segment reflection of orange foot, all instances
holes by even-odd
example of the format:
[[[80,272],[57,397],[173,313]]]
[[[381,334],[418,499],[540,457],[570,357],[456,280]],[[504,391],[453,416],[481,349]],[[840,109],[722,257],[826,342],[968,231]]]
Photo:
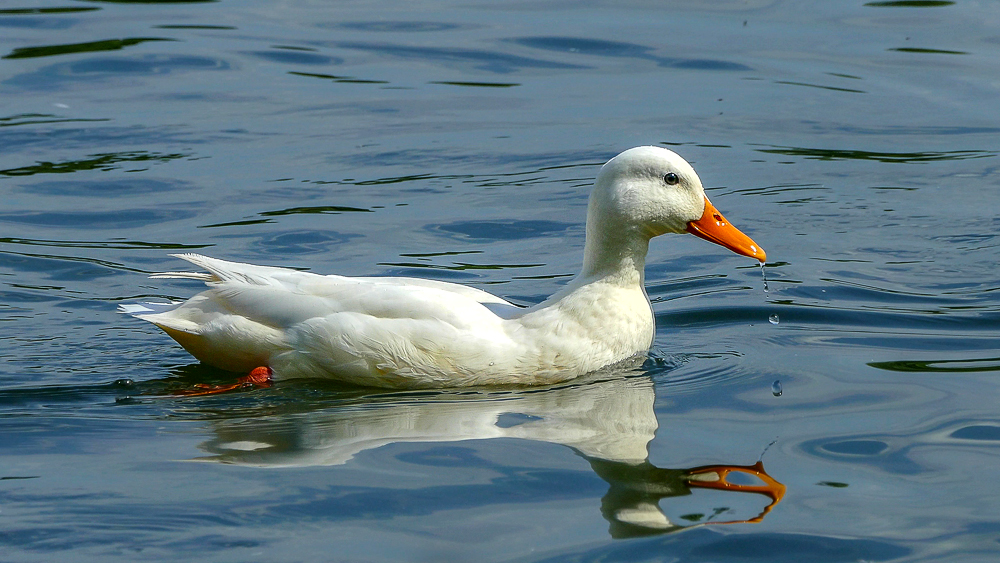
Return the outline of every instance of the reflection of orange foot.
[[[196,384],[193,389],[177,390],[172,394],[186,396],[200,396],[218,394],[237,389],[244,389],[256,387],[266,388],[271,386],[273,382],[272,378],[273,372],[270,367],[262,366],[253,369],[247,376],[239,378],[235,384],[227,385],[218,385]]]
[[[763,467],[762,460],[751,466],[721,465],[702,466],[687,470],[687,482],[690,487],[714,489],[761,494],[770,498],[772,502],[757,516],[747,520],[706,522],[714,524],[749,523],[760,522],[782,499],[786,491],[786,487],[766,473]],[[730,472],[746,473],[757,477],[765,485],[745,485],[730,483],[725,479]]]

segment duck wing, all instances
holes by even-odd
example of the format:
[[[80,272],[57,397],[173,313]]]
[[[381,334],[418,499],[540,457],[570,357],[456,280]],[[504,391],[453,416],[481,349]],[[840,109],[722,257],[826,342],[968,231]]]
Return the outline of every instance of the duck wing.
[[[168,311],[128,311],[161,327],[203,362],[240,372],[258,365],[270,365],[284,376],[317,377],[323,372],[353,373],[355,382],[373,384],[370,378],[424,372],[440,377],[464,362],[478,364],[471,357],[492,356],[496,346],[505,346],[508,340],[502,327],[503,319],[488,308],[497,306],[513,312],[523,310],[484,291],[456,284],[410,278],[395,278],[327,276],[294,270],[230,262],[193,254],[177,255],[208,272],[166,272],[155,277],[198,279],[210,288]]]
[[[205,282],[211,289],[207,294],[226,311],[274,327],[286,327],[310,318],[338,312],[352,311],[383,318],[433,318],[450,321],[460,325],[468,323],[469,307],[476,302],[497,316],[507,318],[524,309],[485,291],[454,283],[416,278],[396,277],[353,277],[317,274],[284,268],[233,262],[190,253],[171,255],[201,267],[208,272],[166,272],[154,274],[149,277],[163,279],[192,279]],[[124,305],[121,311],[138,315],[163,311],[162,304]],[[481,313],[479,307],[471,308]]]

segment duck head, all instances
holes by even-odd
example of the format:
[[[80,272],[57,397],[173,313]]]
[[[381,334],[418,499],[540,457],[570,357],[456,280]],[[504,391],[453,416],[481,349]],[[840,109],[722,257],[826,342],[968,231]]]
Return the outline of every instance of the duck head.
[[[767,259],[764,250],[749,237],[730,224],[712,204],[707,197],[699,177],[689,163],[672,151],[660,147],[644,146],[626,150],[609,161],[600,169],[588,207],[588,236],[606,241],[617,238],[639,239],[644,242],[655,236],[667,233],[690,233],[720,245],[742,255],[755,258],[762,263]]]

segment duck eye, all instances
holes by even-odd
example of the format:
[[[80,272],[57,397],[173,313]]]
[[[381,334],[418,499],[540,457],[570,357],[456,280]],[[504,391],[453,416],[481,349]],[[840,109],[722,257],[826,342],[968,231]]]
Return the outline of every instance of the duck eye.
[[[673,172],[667,172],[663,177],[663,181],[668,185],[675,185],[679,182],[679,178],[677,174]]]

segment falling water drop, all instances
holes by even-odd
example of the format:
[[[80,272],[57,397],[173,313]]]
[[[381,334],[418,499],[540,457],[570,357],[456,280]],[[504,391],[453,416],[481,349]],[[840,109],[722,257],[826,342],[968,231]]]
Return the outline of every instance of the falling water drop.
[[[763,289],[765,296],[766,301],[769,297],[769,290],[766,276],[765,265],[762,261],[760,267],[762,275],[763,283]]]
[[[771,384],[771,389],[773,396],[778,397],[782,395],[782,388],[780,380],[776,380]]]
[[[776,325],[780,322],[778,314],[771,314],[768,319],[770,323]]]

